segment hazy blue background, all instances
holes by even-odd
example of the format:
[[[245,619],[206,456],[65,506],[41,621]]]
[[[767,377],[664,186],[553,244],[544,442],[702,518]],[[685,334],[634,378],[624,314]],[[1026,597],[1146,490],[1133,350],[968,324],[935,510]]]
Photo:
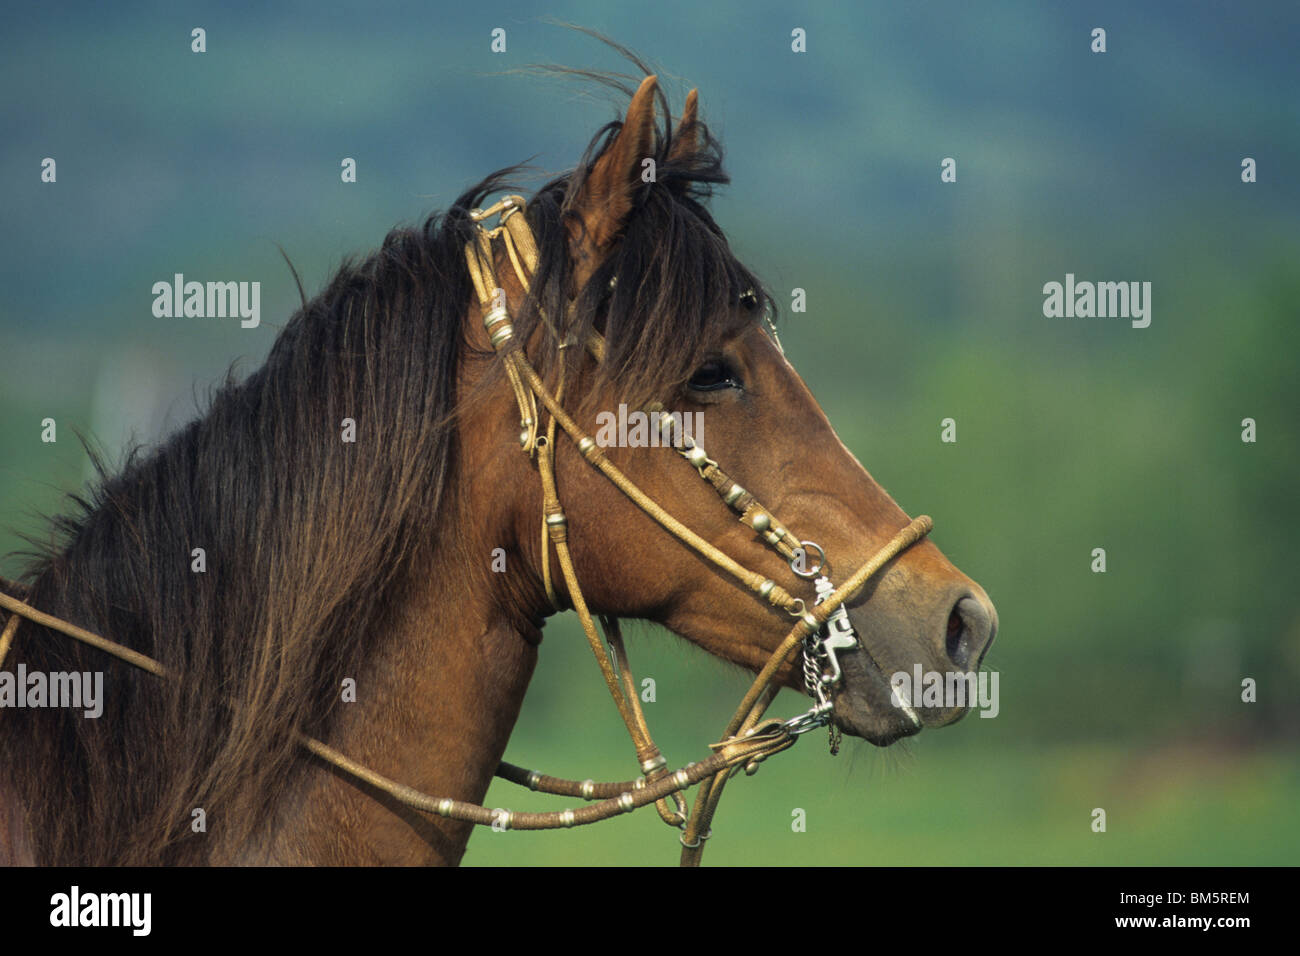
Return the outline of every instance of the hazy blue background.
[[[734,184],[714,206],[735,247],[788,305],[790,288],[807,289],[808,314],[788,317],[782,339],[846,442],[907,511],[934,515],[937,543],[996,600],[1002,629],[985,665],[1001,673],[1002,711],[883,752],[856,742],[833,762],[817,736],[730,788],[707,859],[715,863],[1037,862],[1276,863],[1298,861],[1300,617],[1296,603],[1297,413],[1300,7],[1293,3],[854,3],[801,5],[725,0],[713,3],[393,4],[72,4],[5,11],[0,47],[0,554],[86,476],[76,425],[117,453],[130,435],[151,442],[185,420],[232,361],[256,368],[297,300],[278,242],[316,291],[346,255],[373,249],[393,224],[418,221],[489,171],[531,157],[549,172],[568,168],[615,106],[572,82],[504,72],[534,62],[621,69],[609,50],[539,19],[548,14],[605,31],[655,61],[678,110],[688,88],[699,86],[704,117],[724,139]],[[623,778],[634,772],[630,746],[573,621],[548,627],[541,664],[508,758],[561,776]],[[675,765],[701,757],[743,690],[745,676],[658,630],[633,633],[636,670],[659,683],[648,717]],[[477,834],[467,863],[675,862],[675,837],[652,817],[620,819],[579,834]],[[262,327],[244,331],[236,319],[154,319],[150,287],[172,275],[262,282]],[[1042,285],[1071,273],[1086,279],[1152,282],[1153,323],[1042,317]],[[557,808],[561,802],[493,787],[492,805]],[[1240,703],[1242,677],[1259,680],[1259,703]],[[41,444],[39,421],[58,419],[59,443]],[[959,443],[940,444],[939,421],[957,419]],[[342,157],[357,158],[359,182],[340,183]],[[1107,808],[1108,833],[1089,831],[1091,808]],[[958,183],[939,182],[942,158],[957,158]],[[1092,548],[1107,548],[1108,573],[1089,572]],[[43,157],[58,160],[58,184],[40,183]],[[1239,181],[1244,156],[1258,160],[1258,184]],[[1094,26],[1108,30],[1108,53],[1089,52]],[[489,52],[492,28],[507,29],[508,53]],[[206,28],[208,53],[190,53],[192,27]],[[1242,418],[1257,419],[1259,442],[1240,442]],[[807,29],[808,53],[789,51],[793,27]],[[808,811],[808,832],[791,833],[792,808]],[[803,702],[783,694],[775,712],[792,714]]]

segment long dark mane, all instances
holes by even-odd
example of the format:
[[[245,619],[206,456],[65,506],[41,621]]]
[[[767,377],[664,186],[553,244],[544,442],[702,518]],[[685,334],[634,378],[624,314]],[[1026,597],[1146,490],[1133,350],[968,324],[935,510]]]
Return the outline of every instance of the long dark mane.
[[[149,453],[133,452],[118,475],[106,474],[54,524],[56,542],[30,557],[24,579],[29,603],[158,659],[182,680],[162,681],[30,622],[21,626],[6,669],[104,672],[104,711],[97,720],[59,708],[0,711],[0,769],[25,805],[37,860],[45,864],[214,863],[213,846],[229,856],[258,836],[271,808],[305,764],[294,744],[295,729],[328,739],[343,677],[352,674],[410,585],[407,573],[455,491],[457,374],[464,356],[462,323],[473,298],[462,252],[473,231],[468,211],[508,187],[513,168],[493,174],[419,227],[395,229],[369,258],[348,264],[284,326],[264,365],[241,382],[229,376],[203,415]],[[612,122],[594,137],[576,170],[541,187],[527,211],[542,254],[531,299],[514,321],[522,340],[543,316],[564,316],[569,334],[600,327],[610,347],[597,376],[633,400],[680,385],[703,350],[735,329],[737,299],[749,288],[771,305],[757,280],[736,260],[704,204],[712,187],[726,182],[719,145],[700,123],[692,149],[673,151],[674,131],[665,100],[655,148],[656,181],[642,187],[620,245],[570,307],[569,201],[621,126]],[[192,811],[202,807],[218,841],[191,832]],[[553,371],[559,354],[578,360],[579,348],[557,354],[551,339],[537,364]],[[341,441],[342,422],[355,420],[356,444]],[[206,572],[191,571],[192,552],[205,551]]]

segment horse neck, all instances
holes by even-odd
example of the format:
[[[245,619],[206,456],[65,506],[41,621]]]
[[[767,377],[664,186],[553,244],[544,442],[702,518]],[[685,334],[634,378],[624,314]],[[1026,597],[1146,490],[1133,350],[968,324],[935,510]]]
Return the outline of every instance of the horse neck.
[[[536,648],[516,624],[481,600],[457,591],[455,574],[434,574],[431,585],[394,614],[395,629],[377,642],[383,649],[368,656],[356,677],[356,702],[346,703],[328,742],[338,751],[391,779],[436,796],[481,803],[514,725],[536,660]],[[473,826],[413,812],[381,792],[325,764],[315,762],[294,794],[282,807],[270,847],[246,855],[247,861],[323,865],[411,865],[459,863]]]
[[[357,670],[355,702],[345,703],[326,743],[388,778],[435,796],[482,803],[513,728],[536,662],[541,633],[540,595],[531,573],[494,573],[494,552],[502,547],[509,572],[517,572],[525,562],[507,511],[482,502],[483,488],[503,487],[494,473],[507,465],[491,440],[463,444],[446,511],[430,531],[431,547],[412,566],[400,605],[392,609],[385,632],[367,639],[368,652]],[[474,826],[418,813],[342,772],[315,760],[297,791],[282,803],[270,845],[244,855],[249,861],[323,864],[456,864],[463,854]]]

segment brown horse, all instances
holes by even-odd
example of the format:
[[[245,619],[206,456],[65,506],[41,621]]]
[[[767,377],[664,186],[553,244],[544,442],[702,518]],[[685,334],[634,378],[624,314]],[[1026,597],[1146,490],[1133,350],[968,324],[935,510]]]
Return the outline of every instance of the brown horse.
[[[478,314],[464,255],[477,227],[469,212],[504,186],[508,170],[490,177],[420,229],[394,230],[374,256],[346,267],[285,326],[265,365],[243,382],[227,381],[204,416],[100,485],[24,578],[30,604],[152,656],[184,679],[165,682],[25,621],[3,666],[44,672],[103,671],[104,713],[94,720],[68,709],[0,710],[0,860],[58,864],[226,863],[455,864],[463,856],[472,826],[415,812],[296,749],[294,732],[305,731],[390,778],[457,800],[481,802],[506,747],[539,653],[549,603],[542,562],[563,606],[572,599],[538,530],[543,499],[535,460],[520,452],[517,402]],[[598,132],[573,172],[544,185],[525,209],[540,257],[527,292],[498,246],[498,268],[519,343],[547,382],[568,371],[563,405],[592,432],[597,413],[656,400],[671,410],[703,413],[708,452],[790,528],[818,542],[842,579],[909,521],[843,444],[762,321],[772,300],[735,256],[704,205],[712,186],[725,182],[719,145],[699,118],[694,91],[677,126],[654,77],[645,78],[623,118]],[[652,620],[718,656],[757,671],[791,628],[789,615],[752,595],[669,535],[561,440],[552,447],[575,569],[592,612]],[[889,672],[976,670],[997,629],[987,595],[925,540],[892,561],[846,607],[863,646],[842,654],[833,718],[841,730],[879,745],[959,719],[965,708],[919,707],[917,725],[890,700]],[[668,449],[605,448],[608,458],[687,527],[813,606],[813,588],[719,502],[718,494]],[[603,334],[603,356],[563,345]],[[798,666],[779,672],[782,685],[803,689]],[[341,701],[340,685],[355,680],[356,702]]]

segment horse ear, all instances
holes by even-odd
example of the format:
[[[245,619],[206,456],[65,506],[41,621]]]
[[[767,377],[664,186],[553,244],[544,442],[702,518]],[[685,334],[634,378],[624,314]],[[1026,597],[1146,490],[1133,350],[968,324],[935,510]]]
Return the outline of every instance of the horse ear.
[[[696,153],[699,148],[698,103],[698,89],[692,89],[687,96],[682,117],[673,138],[673,142],[668,157],[669,161],[676,161]]]
[[[635,190],[642,185],[642,163],[651,153],[655,132],[655,98],[657,78],[652,74],[644,79],[633,97],[621,129],[612,143],[594,165],[569,208],[577,217],[570,220],[569,231],[576,269],[577,289],[582,288],[624,226],[632,207]]]

